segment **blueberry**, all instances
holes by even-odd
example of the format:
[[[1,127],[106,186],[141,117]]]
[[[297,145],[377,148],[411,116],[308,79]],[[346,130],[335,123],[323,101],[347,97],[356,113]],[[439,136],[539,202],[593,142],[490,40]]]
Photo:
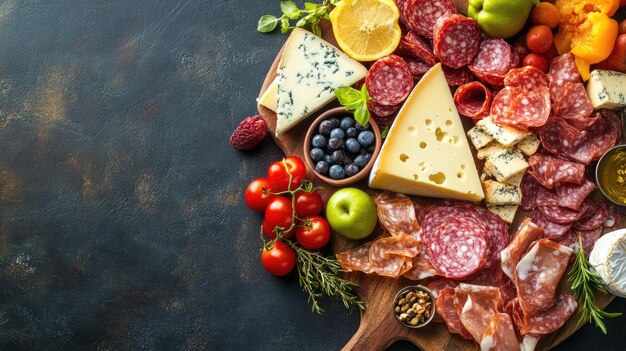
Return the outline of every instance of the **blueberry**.
[[[345,172],[343,167],[339,165],[332,165],[329,170],[329,174],[332,179],[341,179],[345,177]]]
[[[357,122],[355,122],[355,128],[360,131],[365,130],[369,130],[370,128],[369,122],[364,125],[362,125]]]
[[[347,117],[342,118],[340,122],[340,128],[345,131],[346,130],[349,128],[353,127],[355,122],[354,118],[352,117],[347,116]]]
[[[359,131],[354,127],[348,127],[346,131],[346,137],[351,138],[356,138],[358,135]]]
[[[321,173],[319,174],[327,175],[329,170],[329,164],[325,161],[322,160],[322,161],[317,162],[315,168],[316,172]]]
[[[327,143],[327,139],[321,134],[316,134],[312,139],[311,145],[316,148],[322,148],[326,147]]]
[[[344,140],[339,138],[330,138],[327,145],[329,150],[332,151],[338,150],[344,148],[345,144]]]
[[[344,150],[337,150],[332,153],[333,164],[344,164],[348,162],[349,160]]]
[[[340,126],[340,119],[338,118],[331,118],[328,120],[331,124],[331,130]]]
[[[365,167],[369,161],[371,157],[372,156],[366,155],[360,155],[356,157],[354,161],[354,164],[361,168]]]
[[[333,129],[332,124],[329,120],[326,120],[321,122],[318,129],[319,133],[323,134],[324,135],[329,135],[331,130]]]
[[[351,163],[346,165],[345,164],[344,168],[346,176],[349,177],[356,175],[360,170],[360,168],[355,164]]]
[[[352,138],[350,138],[345,141],[345,146],[346,150],[352,153],[358,153],[361,148],[361,146],[357,140],[358,139]]]
[[[324,155],[323,159],[328,165],[333,164],[333,160],[332,155],[330,155],[326,154],[328,155]]]
[[[320,148],[312,148],[310,152],[310,156],[313,160],[314,161],[320,161],[324,159],[324,151]]]
[[[345,132],[340,128],[336,128],[330,131],[330,138],[337,138],[344,139],[345,137]]]
[[[366,151],[371,154],[373,154],[375,150],[375,144],[372,144],[374,145],[369,145],[371,146],[367,147]]]
[[[360,132],[358,136],[358,141],[362,146],[367,147],[373,144],[375,139],[374,133],[372,131],[366,130],[361,132]]]

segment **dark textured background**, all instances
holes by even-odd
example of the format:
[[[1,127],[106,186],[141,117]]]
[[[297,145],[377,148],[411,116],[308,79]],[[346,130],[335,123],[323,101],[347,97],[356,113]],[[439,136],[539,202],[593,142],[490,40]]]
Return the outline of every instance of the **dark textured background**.
[[[327,311],[322,317],[312,313],[294,277],[279,279],[266,274],[259,262],[260,241],[257,234],[261,216],[246,209],[241,197],[247,182],[264,174],[268,164],[282,155],[269,138],[254,152],[242,153],[231,149],[227,137],[243,117],[256,113],[255,99],[267,70],[286,36],[265,35],[255,32],[258,16],[278,11],[279,1],[171,0],[0,0],[0,350],[339,350],[358,327],[358,313],[345,311],[337,301],[323,301]],[[624,318],[607,322],[609,337],[586,325],[557,350],[622,349],[626,341]],[[625,311],[625,300],[616,300],[609,309]],[[413,350],[410,344],[398,343],[391,350]]]

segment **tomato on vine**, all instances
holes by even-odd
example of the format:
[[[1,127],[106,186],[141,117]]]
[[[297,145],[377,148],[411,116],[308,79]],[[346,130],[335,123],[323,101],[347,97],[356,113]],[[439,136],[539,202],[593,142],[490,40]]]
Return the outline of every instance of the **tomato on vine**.
[[[259,212],[264,212],[268,204],[268,203],[276,196],[267,192],[270,187],[269,182],[267,178],[257,178],[250,183],[247,187],[245,193],[245,202],[248,207],[253,210]]]
[[[301,218],[305,217],[318,215],[321,214],[324,206],[324,204],[320,194],[315,190],[310,192],[302,191],[295,193],[295,207],[296,215]]]
[[[330,241],[331,235],[331,229],[329,223],[323,218],[319,216],[311,216],[304,219],[301,225],[296,228],[296,240],[304,249],[315,250],[322,248]]]
[[[306,166],[303,160],[296,156],[289,156],[280,161],[273,162],[268,169],[267,175],[271,188],[271,192],[281,192],[289,190],[295,190],[306,178]],[[291,184],[290,181],[290,174],[291,176]]]
[[[264,247],[261,256],[261,262],[266,271],[276,276],[284,276],[292,271],[296,264],[296,252],[287,244],[281,240],[277,240],[269,245],[269,247]]]
[[[294,222],[292,202],[287,198],[280,196],[275,196],[268,204],[265,210],[265,214],[262,225],[263,227],[263,233],[268,237],[272,239],[276,238],[275,227],[281,227],[285,230],[289,230]],[[293,231],[283,233],[284,238],[288,238],[293,235]]]

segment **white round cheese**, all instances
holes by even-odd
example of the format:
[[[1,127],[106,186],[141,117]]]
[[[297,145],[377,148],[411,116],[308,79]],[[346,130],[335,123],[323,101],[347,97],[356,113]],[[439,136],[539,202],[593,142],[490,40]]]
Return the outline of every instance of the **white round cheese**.
[[[608,291],[617,296],[626,297],[626,229],[621,229],[605,234],[597,240],[593,249],[589,257],[590,262],[607,285]]]

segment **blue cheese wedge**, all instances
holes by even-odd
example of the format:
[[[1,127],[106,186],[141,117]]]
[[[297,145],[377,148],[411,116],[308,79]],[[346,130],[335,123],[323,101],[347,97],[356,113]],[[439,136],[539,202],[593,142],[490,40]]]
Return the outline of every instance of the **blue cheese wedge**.
[[[487,158],[490,157],[494,157],[507,152],[513,152],[513,148],[506,147],[502,145],[497,142],[493,142],[487,146],[477,151],[477,158],[482,160]]]
[[[277,102],[278,84],[277,79],[274,79],[270,85],[267,88],[263,95],[259,98],[257,100],[258,105],[261,105],[275,112],[276,112],[277,108]]]
[[[484,132],[481,128],[475,126],[466,133],[470,141],[477,150],[482,148],[486,146],[494,140],[492,136]]]
[[[493,205],[487,204],[486,206],[489,211],[497,215],[504,221],[510,224],[513,222],[516,212],[519,206],[517,205]]]
[[[365,77],[367,70],[362,64],[351,58],[329,43],[323,40],[312,33],[296,27],[287,40],[277,72],[277,104],[276,111],[277,115],[276,134],[278,136],[285,132],[327,104],[335,98],[334,91],[343,86],[351,86]]]
[[[587,92],[592,105],[594,109],[602,108],[615,110],[626,106],[626,74],[607,70],[598,70],[598,69],[591,72],[589,81],[587,85]]]
[[[490,180],[482,181],[482,186],[484,191],[485,197],[485,203],[492,205],[519,205],[521,202],[521,193],[518,187],[494,181]]]
[[[523,152],[527,156],[531,156],[536,153],[540,145],[540,141],[536,134],[530,133],[529,135],[520,141],[516,144],[516,148]]]
[[[486,160],[484,167],[485,172],[496,178],[499,182],[503,182],[507,179],[521,172],[524,172],[529,166],[520,150],[514,149],[509,151],[488,157]]]
[[[510,126],[502,125],[498,125],[493,122],[490,117],[486,117],[479,121],[476,126],[477,126],[490,135],[497,141],[504,146],[508,147],[514,145],[529,135],[529,132],[525,132],[521,130],[514,128]]]
[[[504,183],[518,187],[519,187],[521,183],[525,172],[520,172],[504,180]]]

